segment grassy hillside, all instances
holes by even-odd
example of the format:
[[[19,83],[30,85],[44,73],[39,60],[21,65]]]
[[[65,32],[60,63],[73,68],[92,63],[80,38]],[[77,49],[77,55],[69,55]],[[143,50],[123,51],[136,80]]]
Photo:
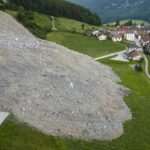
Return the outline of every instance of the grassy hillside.
[[[58,30],[57,32],[47,32],[46,38],[47,40],[55,42],[71,49],[88,55],[94,57],[96,57],[114,52],[124,50],[125,46],[126,48],[127,43],[122,42],[120,43],[115,43],[109,40],[104,41],[100,41],[98,40],[94,37],[89,37],[85,36],[85,34],[86,30],[93,29],[97,29],[102,28],[104,27],[94,26],[90,25],[82,22],[64,18],[56,17],[55,18],[55,25]],[[51,16],[46,15],[35,12],[33,14],[33,19],[29,21],[41,28],[44,29],[51,29],[52,27],[52,21]],[[14,11],[7,10],[7,12],[14,16],[16,16],[17,13]],[[36,29],[33,28],[31,31]],[[82,27],[83,25],[84,23],[84,28]],[[34,30],[33,34],[35,32]]]
[[[79,33],[83,33],[86,31],[84,30],[91,29],[96,29],[100,28],[98,26],[94,26],[78,21],[70,19],[58,17],[55,17],[55,25],[58,30],[63,31],[71,31],[69,32],[73,31],[71,32],[75,31]],[[45,27],[47,26],[52,27],[52,21],[51,16],[50,16],[43,14],[35,12],[33,14],[34,18],[32,22],[33,22],[39,26],[41,27]],[[83,23],[85,27],[84,28],[83,30],[82,27]]]
[[[52,24],[51,17],[43,14],[37,13],[33,13],[34,18],[33,21],[35,23],[39,26],[42,27],[46,27],[47,26],[52,27]]]
[[[52,32],[47,35],[47,40],[49,40],[60,44],[71,49],[93,57],[96,57],[111,53],[122,50],[126,47],[126,43],[115,43],[109,40],[103,41],[99,41],[94,37],[88,37],[82,34],[73,33],[65,32]]]
[[[93,26],[79,21],[71,20],[73,19],[68,19],[64,18],[56,17],[55,22],[56,27],[60,30],[63,31],[73,31],[75,30],[76,32],[83,33],[87,30],[92,29],[90,30],[94,29],[97,29],[101,27],[97,26]],[[83,30],[82,25],[84,25],[84,29]]]

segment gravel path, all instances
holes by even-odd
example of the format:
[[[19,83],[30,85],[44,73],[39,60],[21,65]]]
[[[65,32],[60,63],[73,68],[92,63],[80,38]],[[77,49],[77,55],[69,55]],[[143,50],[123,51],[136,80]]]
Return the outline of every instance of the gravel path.
[[[55,26],[55,17],[53,16],[51,16],[52,22],[52,31],[57,31],[58,30]]]
[[[126,51],[127,50],[122,50],[124,51],[121,51],[113,53],[106,55],[95,58],[96,61],[110,57],[117,55]]]
[[[129,109],[122,98],[129,93],[129,89],[117,84],[120,80],[118,76],[110,68],[95,61],[89,57],[70,50],[64,47],[51,42],[47,42],[37,39],[11,17],[5,13],[0,11],[0,110],[4,110],[14,114],[13,115],[21,121],[25,122],[47,134],[84,139],[110,140],[118,137],[123,134],[123,123],[126,121],[131,119],[131,114]]]
[[[147,55],[144,55],[145,65],[145,71],[148,78],[150,78],[149,69],[149,65],[148,60],[146,56]]]

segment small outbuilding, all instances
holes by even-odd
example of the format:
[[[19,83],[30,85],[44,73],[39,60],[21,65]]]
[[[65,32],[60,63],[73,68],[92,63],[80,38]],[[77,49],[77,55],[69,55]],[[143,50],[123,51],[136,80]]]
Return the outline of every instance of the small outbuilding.
[[[139,51],[135,50],[134,50],[130,52],[126,54],[126,55],[128,59],[128,60],[141,61],[139,60],[143,59],[143,53]]]
[[[101,33],[100,32],[97,36],[98,40],[102,41],[107,39],[107,36],[105,34]]]
[[[116,34],[112,36],[112,41],[115,42],[121,42],[123,39],[122,34]]]

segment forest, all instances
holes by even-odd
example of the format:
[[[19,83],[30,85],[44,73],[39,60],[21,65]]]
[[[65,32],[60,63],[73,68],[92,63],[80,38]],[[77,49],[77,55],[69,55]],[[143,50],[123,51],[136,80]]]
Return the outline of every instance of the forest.
[[[93,13],[88,9],[83,7],[76,4],[71,3],[63,0],[10,0],[11,3],[14,3],[19,6],[22,6],[27,10],[35,11],[59,17],[65,17],[71,19],[77,20],[88,23],[88,24],[95,25],[101,25],[101,20],[99,16],[97,14]]]

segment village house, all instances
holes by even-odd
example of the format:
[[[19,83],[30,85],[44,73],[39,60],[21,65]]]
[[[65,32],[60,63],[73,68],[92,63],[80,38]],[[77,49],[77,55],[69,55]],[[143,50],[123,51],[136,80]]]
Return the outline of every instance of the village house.
[[[112,36],[112,41],[115,42],[120,42],[124,39],[123,38],[122,34],[116,34]]]
[[[128,60],[139,61],[142,59],[144,58],[142,57],[144,57],[142,52],[136,50],[132,50],[134,51],[131,51],[127,53],[126,52],[126,56]]]
[[[96,36],[99,32],[99,30],[93,30],[92,33],[93,36]]]
[[[121,34],[119,33],[124,34],[128,32],[129,32],[129,27],[123,26],[121,26],[121,27],[117,29],[118,34]]]
[[[150,43],[150,37],[145,37],[141,39],[141,43],[143,47],[144,46]]]
[[[138,39],[141,40],[141,39],[149,36],[149,33],[142,29],[138,29],[136,34],[137,34]]]
[[[126,32],[124,36],[127,41],[134,41],[136,37],[136,36],[135,32],[131,31],[130,32]]]
[[[146,27],[144,27],[144,31],[149,34],[150,34],[150,26]]]
[[[148,44],[144,46],[144,52],[150,54],[150,43],[148,43]]]
[[[102,41],[107,39],[107,36],[106,35],[102,33],[99,33],[96,35],[98,40]]]
[[[112,39],[112,36],[119,33],[118,32],[117,30],[110,30],[109,35]]]
[[[142,48],[138,46],[135,44],[129,44],[127,47],[127,51],[130,52],[135,50],[138,51],[142,51]]]

